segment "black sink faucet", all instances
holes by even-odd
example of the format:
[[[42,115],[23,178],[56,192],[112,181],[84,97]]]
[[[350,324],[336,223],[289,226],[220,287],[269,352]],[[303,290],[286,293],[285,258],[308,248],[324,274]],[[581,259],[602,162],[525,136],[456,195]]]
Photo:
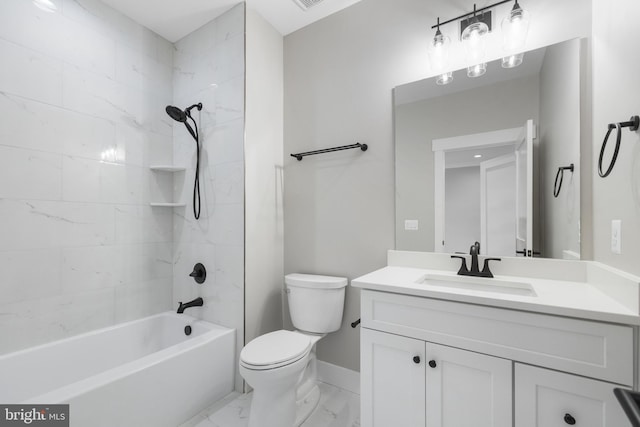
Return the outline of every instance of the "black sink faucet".
[[[187,303],[185,303],[179,302],[179,306],[177,310],[177,314],[182,314],[186,308],[203,306],[203,298],[199,297]]]
[[[480,250],[480,243],[476,241],[470,248],[471,262],[471,269],[467,269],[466,258],[463,256],[455,255],[451,255],[451,258],[457,258],[461,259],[461,265],[457,275],[481,277],[493,278],[494,277],[489,268],[489,261],[501,261],[501,258],[485,258],[482,271],[479,270],[478,257]]]
[[[477,240],[470,248],[469,255],[470,253],[472,261],[471,266],[471,273],[479,273],[478,260],[478,256],[480,253],[480,244]]]

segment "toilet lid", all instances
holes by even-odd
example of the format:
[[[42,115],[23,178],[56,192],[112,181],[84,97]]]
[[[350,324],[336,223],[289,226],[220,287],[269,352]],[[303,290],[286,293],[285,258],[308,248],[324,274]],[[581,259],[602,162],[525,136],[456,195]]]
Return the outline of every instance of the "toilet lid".
[[[243,348],[240,355],[241,360],[246,364],[256,366],[264,366],[277,364],[298,358],[308,350],[311,346],[311,339],[307,336],[295,332],[284,330],[280,330],[274,332],[268,333],[254,339]]]

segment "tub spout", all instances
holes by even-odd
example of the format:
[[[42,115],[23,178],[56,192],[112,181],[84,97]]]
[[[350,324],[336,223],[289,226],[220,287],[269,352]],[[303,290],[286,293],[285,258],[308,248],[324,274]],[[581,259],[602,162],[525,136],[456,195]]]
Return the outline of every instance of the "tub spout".
[[[177,314],[182,314],[186,308],[203,306],[203,298],[199,297],[187,303],[185,303],[179,302],[179,306],[177,310]]]

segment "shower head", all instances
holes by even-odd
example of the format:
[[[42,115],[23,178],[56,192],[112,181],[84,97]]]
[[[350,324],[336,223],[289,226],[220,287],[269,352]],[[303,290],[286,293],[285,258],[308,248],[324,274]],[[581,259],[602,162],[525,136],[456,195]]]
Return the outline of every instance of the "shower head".
[[[166,111],[169,116],[176,121],[185,123],[187,119],[187,115],[185,111],[182,110],[177,107],[170,105],[166,107]]]
[[[190,113],[193,108],[197,108],[199,112],[202,108],[202,103],[192,105],[185,110],[184,111],[177,107],[169,105],[165,109],[168,115],[173,119],[179,122],[186,123],[188,117],[191,117]]]
[[[191,106],[184,110],[184,111],[177,107],[170,105],[165,108],[167,113],[170,117],[178,122],[184,123],[185,126],[194,139],[198,143],[197,125],[195,121],[192,117],[190,112],[194,107],[199,111],[203,109],[202,103],[191,105]],[[191,119],[196,127],[196,131],[191,127],[187,121],[188,118]]]

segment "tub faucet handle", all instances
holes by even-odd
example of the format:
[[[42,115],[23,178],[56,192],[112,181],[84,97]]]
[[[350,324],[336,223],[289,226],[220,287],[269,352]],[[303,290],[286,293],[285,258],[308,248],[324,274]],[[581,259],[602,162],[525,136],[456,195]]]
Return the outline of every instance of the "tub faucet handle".
[[[196,282],[200,284],[204,282],[206,279],[206,269],[202,263],[197,263],[196,265],[195,263],[193,270],[188,276],[193,277]]]

